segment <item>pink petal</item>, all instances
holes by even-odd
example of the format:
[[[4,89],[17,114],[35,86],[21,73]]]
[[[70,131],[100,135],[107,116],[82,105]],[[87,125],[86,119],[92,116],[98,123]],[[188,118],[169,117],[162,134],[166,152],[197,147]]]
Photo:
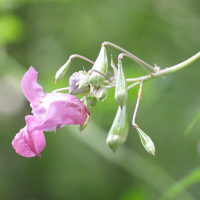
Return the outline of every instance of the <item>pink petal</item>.
[[[40,157],[41,157],[39,153],[45,148],[46,144],[45,138],[43,132],[39,130],[31,131],[33,132],[29,133],[27,131],[26,125],[23,129],[21,129],[19,133],[17,133],[13,141],[12,142],[13,147],[18,154],[25,157],[33,157],[36,155]]]
[[[73,124],[80,125],[84,124],[85,121],[89,112],[88,108],[77,98],[71,95],[67,94],[65,94],[57,93],[55,98],[55,96],[51,98],[51,102],[49,102],[49,107],[44,105],[44,107],[48,107],[48,110],[46,116],[42,115],[43,116],[39,116],[34,113],[34,116],[30,116],[30,115],[25,117],[27,125],[27,129],[31,131],[32,130],[54,131],[58,130],[57,129],[62,127],[67,124]]]
[[[43,88],[37,83],[37,78],[38,72],[32,67],[30,67],[28,71],[25,74],[22,79],[21,84],[22,89],[24,94],[29,102],[34,104],[38,102],[39,98],[40,100],[44,94],[43,92]]]

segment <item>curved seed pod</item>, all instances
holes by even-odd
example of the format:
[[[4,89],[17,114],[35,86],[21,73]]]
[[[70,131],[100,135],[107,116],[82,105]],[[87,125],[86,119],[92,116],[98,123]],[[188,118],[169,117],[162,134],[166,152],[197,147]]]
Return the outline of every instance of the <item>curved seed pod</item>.
[[[155,151],[156,151],[154,144],[150,137],[147,135],[138,127],[139,128],[136,128],[137,131],[140,137],[141,142],[144,147],[150,154],[155,155]]]
[[[64,75],[67,71],[71,63],[71,59],[69,59],[57,72],[55,76],[55,83],[64,76]]]
[[[129,129],[128,118],[126,109],[126,105],[124,105],[121,110],[121,107],[119,107],[117,113],[110,130],[108,134],[108,136],[106,142],[111,149],[115,152],[115,150],[125,142],[128,134]]]
[[[98,57],[95,62],[92,69],[94,69],[104,74],[105,76],[107,73],[108,67],[108,63],[106,50],[105,46],[102,46],[99,54]],[[89,81],[92,86],[96,88],[97,88],[101,87],[104,83],[105,78],[101,75],[96,72],[92,72],[92,74],[90,76]]]
[[[128,94],[127,91],[127,85],[126,80],[122,67],[122,62],[120,59],[118,62],[118,68],[116,84],[115,91],[115,99],[119,106],[121,106],[121,107],[126,104]]]

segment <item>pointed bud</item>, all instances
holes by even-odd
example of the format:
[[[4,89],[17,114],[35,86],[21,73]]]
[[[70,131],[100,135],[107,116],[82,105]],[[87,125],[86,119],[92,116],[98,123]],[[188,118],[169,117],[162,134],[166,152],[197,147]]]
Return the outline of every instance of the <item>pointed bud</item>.
[[[155,151],[156,151],[154,144],[150,137],[147,135],[138,127],[139,128],[136,128],[137,131],[140,137],[141,142],[144,147],[150,154],[155,155]]]
[[[121,106],[121,107],[126,104],[128,94],[127,93],[127,85],[125,76],[123,71],[121,59],[120,61],[119,59],[118,64],[118,70],[116,83],[115,92],[115,99],[119,106]]]
[[[122,110],[120,106],[119,107],[116,116],[114,120],[111,128],[108,134],[108,136],[106,142],[111,149],[115,152],[115,150],[125,142],[128,135],[129,127],[128,122],[128,118],[126,109],[126,105],[125,104],[122,108]]]
[[[107,73],[108,67],[108,63],[106,50],[105,46],[102,46],[99,54],[98,57],[95,62],[92,69],[94,69],[104,74],[105,76]],[[105,78],[101,75],[96,72],[92,72],[92,73],[89,80],[90,84],[94,87],[97,88],[101,87],[104,83]]]
[[[90,91],[90,87],[89,83],[84,86],[83,85],[82,83],[82,88],[79,88],[79,84],[81,81],[81,80],[85,79],[86,75],[81,72],[83,71],[78,71],[80,72],[76,72],[73,74],[72,75],[69,80],[69,94],[76,95],[77,95],[89,92]]]
[[[64,75],[67,71],[71,63],[71,59],[69,59],[57,72],[55,76],[55,83],[64,76]]]

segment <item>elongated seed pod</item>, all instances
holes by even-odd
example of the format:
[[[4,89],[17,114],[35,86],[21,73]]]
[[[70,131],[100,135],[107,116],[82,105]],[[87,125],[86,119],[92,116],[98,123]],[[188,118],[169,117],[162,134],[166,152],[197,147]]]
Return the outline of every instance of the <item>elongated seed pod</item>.
[[[99,54],[94,64],[92,69],[94,69],[104,74],[105,76],[107,73],[108,67],[108,63],[106,50],[105,46],[102,46]],[[101,87],[104,83],[105,79],[103,76],[96,72],[92,72],[92,74],[90,76],[89,81],[92,86],[96,88],[97,88]]]
[[[129,129],[128,118],[127,113],[126,106],[125,104],[122,108],[122,110],[120,106],[119,107],[117,113],[110,130],[108,134],[108,136],[106,142],[111,149],[115,152],[115,150],[125,142],[128,134]]]
[[[119,106],[121,106],[121,107],[126,104],[127,99],[128,95],[127,90],[127,85],[125,76],[123,70],[122,66],[122,62],[120,59],[118,62],[118,70],[116,83],[115,90],[115,99]]]
[[[155,155],[155,151],[156,151],[154,144],[150,137],[147,135],[138,127],[139,128],[136,128],[137,131],[139,135],[141,142],[144,147],[150,154]]]
[[[71,59],[68,59],[68,60],[57,72],[55,76],[55,83],[64,76],[64,75],[67,71],[71,63]]]

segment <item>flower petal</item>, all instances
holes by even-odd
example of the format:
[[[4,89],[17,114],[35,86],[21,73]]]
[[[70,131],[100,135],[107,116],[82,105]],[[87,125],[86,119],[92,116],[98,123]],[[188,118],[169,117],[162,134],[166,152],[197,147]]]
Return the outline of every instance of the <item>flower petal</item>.
[[[37,83],[37,78],[38,72],[32,67],[30,67],[28,71],[25,74],[22,79],[21,84],[22,89],[24,94],[29,102],[34,104],[38,102],[39,98],[40,100],[44,94],[43,92],[43,88]]]
[[[67,94],[57,93],[55,97],[55,92],[50,99],[49,106],[45,106],[45,99],[43,105],[48,109],[47,112],[46,116],[42,115],[41,116],[37,116],[35,112],[33,116],[30,115],[25,117],[27,125],[27,129],[30,131],[35,130],[52,131],[56,131],[57,129],[62,127],[67,124],[73,124],[80,125],[84,124],[84,123],[87,118],[87,113],[88,115],[90,114],[88,108],[77,98],[71,95]]]
[[[37,156],[41,157],[39,153],[45,148],[46,144],[45,138],[43,133],[41,130],[37,130],[33,131],[30,133],[28,133],[26,125],[23,129],[21,129],[19,133],[17,133],[13,141],[12,140],[12,145],[16,152],[22,156],[27,157],[33,157],[37,155]]]

